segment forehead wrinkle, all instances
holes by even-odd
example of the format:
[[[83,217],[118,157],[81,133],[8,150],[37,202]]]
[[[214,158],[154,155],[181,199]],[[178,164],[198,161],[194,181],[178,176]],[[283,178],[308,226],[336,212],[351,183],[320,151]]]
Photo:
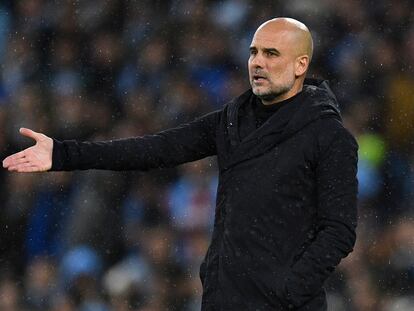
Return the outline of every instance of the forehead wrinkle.
[[[275,18],[264,23],[259,27],[254,35],[252,42],[258,41],[268,42],[265,44],[274,45],[278,45],[280,47],[272,46],[279,49],[289,48],[292,56],[296,57],[306,55],[311,59],[313,52],[313,43],[311,35],[307,27],[302,23],[290,18]]]
[[[253,38],[250,46],[254,46],[258,49],[275,49],[281,52],[287,52],[292,47],[292,43],[289,44],[290,39],[288,38],[289,34],[285,31],[281,31],[276,34],[272,32],[257,32]]]

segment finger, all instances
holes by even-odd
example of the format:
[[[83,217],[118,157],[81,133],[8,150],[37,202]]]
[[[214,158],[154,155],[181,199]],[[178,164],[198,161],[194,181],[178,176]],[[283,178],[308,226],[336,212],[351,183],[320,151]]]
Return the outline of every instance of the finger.
[[[19,164],[17,165],[13,165],[9,167],[8,168],[9,171],[18,171],[18,172],[25,169],[33,167],[33,168],[37,168],[40,172],[41,168],[40,167],[32,163],[28,162],[26,163]]]
[[[8,161],[6,163],[7,166],[13,166],[24,163],[29,162],[31,161],[26,157],[22,156],[24,157],[20,157],[11,159]]]
[[[37,166],[37,165],[31,162],[27,161],[28,162],[25,162],[18,164],[11,165],[7,168],[10,170],[14,170],[14,171],[18,169],[18,168],[32,166]]]
[[[17,161],[23,158],[25,158],[25,150],[19,152],[9,156],[3,160],[3,167],[7,168],[8,166],[12,165]]]
[[[19,132],[23,135],[27,137],[31,138],[37,141],[41,138],[40,137],[41,134],[34,131],[30,129],[26,128],[20,128]]]

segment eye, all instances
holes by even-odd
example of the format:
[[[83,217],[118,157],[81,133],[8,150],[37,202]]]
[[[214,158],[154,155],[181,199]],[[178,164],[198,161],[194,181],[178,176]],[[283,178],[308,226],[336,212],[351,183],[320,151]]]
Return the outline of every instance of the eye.
[[[257,50],[251,49],[250,51],[249,49],[249,54],[252,55],[256,55],[257,54]]]

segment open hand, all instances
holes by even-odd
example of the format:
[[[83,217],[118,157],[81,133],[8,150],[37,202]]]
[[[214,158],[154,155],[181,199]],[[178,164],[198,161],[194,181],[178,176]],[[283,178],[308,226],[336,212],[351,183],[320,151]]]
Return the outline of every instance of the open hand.
[[[52,166],[52,162],[53,140],[49,137],[41,133],[38,133],[26,128],[21,128],[20,133],[25,136],[29,137],[35,140],[36,144],[28,148],[17,153],[13,154],[9,156],[3,160],[3,167],[10,171],[25,172],[38,172],[45,171],[49,170]]]

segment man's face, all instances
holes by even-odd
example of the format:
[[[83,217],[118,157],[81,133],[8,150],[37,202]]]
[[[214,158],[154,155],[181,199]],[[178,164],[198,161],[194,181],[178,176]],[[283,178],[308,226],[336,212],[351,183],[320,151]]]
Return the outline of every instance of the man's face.
[[[265,27],[258,30],[254,36],[250,48],[250,56],[248,62],[249,78],[253,93],[266,102],[271,102],[279,98],[283,98],[283,95],[293,88],[295,80],[295,56],[291,42],[290,33],[286,31],[275,31]]]

